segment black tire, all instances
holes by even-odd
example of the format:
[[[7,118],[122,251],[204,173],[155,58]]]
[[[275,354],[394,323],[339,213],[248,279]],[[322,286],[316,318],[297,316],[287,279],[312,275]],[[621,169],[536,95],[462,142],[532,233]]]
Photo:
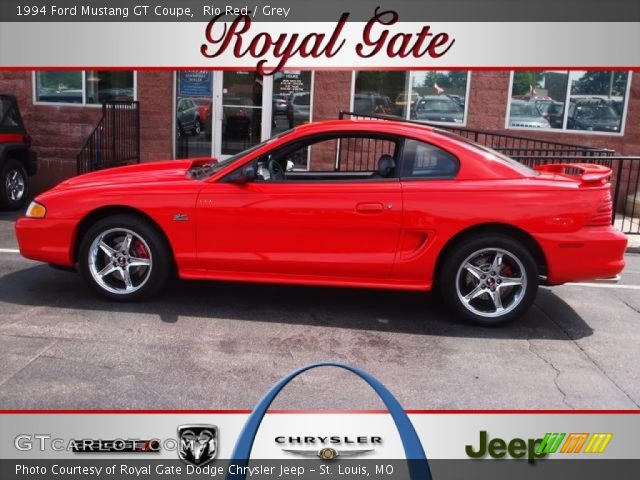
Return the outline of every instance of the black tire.
[[[191,135],[199,135],[201,131],[201,127],[200,118],[198,117],[197,116],[194,122],[194,126],[191,133],[193,134]]]
[[[78,268],[86,282],[99,293],[107,298],[122,301],[130,301],[148,298],[159,292],[166,284],[173,270],[172,252],[164,237],[150,221],[138,216],[123,214],[118,214],[100,220],[90,227],[82,237],[78,254]],[[143,251],[126,258],[123,264],[119,263],[120,258],[124,256],[121,252],[125,248],[122,244],[114,249],[119,258],[110,257],[101,249],[93,244],[106,233],[105,242],[111,242],[110,246],[116,246],[119,240],[118,232],[122,232],[121,238],[126,232],[132,232],[134,241]],[[134,291],[129,292],[125,291],[116,292],[106,289],[111,288],[118,290],[126,289],[123,270],[128,272],[130,282],[135,286],[135,276],[139,276],[140,284]],[[98,276],[97,269],[108,266],[113,258],[112,265],[117,266],[113,274],[105,275],[102,281],[106,285],[101,285],[94,275]],[[128,261],[145,260],[145,252],[149,265],[148,272],[144,266],[127,266]],[[129,251],[134,247],[131,241]],[[92,263],[95,267],[92,273]],[[94,264],[101,261],[100,265]]]
[[[2,166],[0,174],[0,207],[9,210],[18,210],[24,206],[28,198],[29,189],[28,186],[28,176],[24,165],[16,159],[7,159]]]
[[[448,251],[439,271],[438,288],[443,299],[456,316],[474,324],[485,326],[496,326],[505,324],[519,318],[529,309],[535,298],[538,287],[538,269],[532,256],[522,243],[506,235],[500,234],[483,234],[474,238],[470,238],[460,242]],[[502,263],[497,270],[495,264],[498,254],[502,254]],[[520,280],[521,286],[507,284],[516,284]],[[465,301],[462,297],[471,298]],[[501,305],[503,310],[498,310]]]

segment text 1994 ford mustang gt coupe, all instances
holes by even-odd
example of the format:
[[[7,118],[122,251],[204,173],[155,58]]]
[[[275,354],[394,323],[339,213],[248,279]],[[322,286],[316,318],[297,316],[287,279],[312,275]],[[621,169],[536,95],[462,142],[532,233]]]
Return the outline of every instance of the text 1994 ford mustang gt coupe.
[[[77,266],[88,283],[107,297],[124,301],[157,293],[175,270],[182,279],[208,279],[417,290],[426,291],[436,287],[458,316],[486,325],[502,323],[519,316],[532,304],[540,279],[550,285],[616,276],[623,268],[626,238],[611,227],[610,169],[597,165],[551,165],[530,169],[498,153],[438,129],[403,122],[366,120],[341,120],[304,125],[223,161],[204,159],[157,162],[100,171],[67,180],[36,198],[16,227],[21,252],[25,257],[67,267]],[[307,167],[302,171],[291,168],[295,165]]]

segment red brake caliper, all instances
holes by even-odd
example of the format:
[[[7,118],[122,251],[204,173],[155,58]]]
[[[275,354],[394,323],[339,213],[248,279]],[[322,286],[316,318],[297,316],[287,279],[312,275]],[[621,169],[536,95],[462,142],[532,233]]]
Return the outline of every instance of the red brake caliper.
[[[133,250],[137,258],[141,258],[145,259],[149,258],[149,254],[143,243],[138,240],[136,240],[133,246]]]

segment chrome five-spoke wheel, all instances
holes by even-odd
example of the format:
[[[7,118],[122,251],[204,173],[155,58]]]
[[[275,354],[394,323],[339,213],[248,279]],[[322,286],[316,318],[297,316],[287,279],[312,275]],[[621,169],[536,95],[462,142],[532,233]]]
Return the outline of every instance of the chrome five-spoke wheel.
[[[439,270],[439,291],[456,315],[468,321],[485,326],[494,326],[506,323],[523,315],[532,304],[538,288],[538,267],[533,254],[536,247],[527,241],[500,233],[483,233],[472,236],[463,237],[446,251],[444,260]]]
[[[124,228],[112,228],[103,232],[94,239],[89,250],[89,256],[88,260],[90,272],[96,283],[105,290],[114,294],[130,294],[142,288],[151,276],[153,265],[153,257],[148,244],[142,237],[131,230]]]
[[[111,299],[127,301],[149,297],[161,290],[166,283],[173,270],[173,260],[171,248],[159,227],[143,216],[129,213],[116,213],[95,221],[82,235],[78,253],[78,266],[86,282],[102,295]]]
[[[463,305],[474,314],[484,317],[495,317],[507,314],[517,307],[524,297],[527,285],[527,280],[522,262],[514,255],[505,250],[488,248],[474,252],[463,261],[458,270],[456,277],[456,292]]]

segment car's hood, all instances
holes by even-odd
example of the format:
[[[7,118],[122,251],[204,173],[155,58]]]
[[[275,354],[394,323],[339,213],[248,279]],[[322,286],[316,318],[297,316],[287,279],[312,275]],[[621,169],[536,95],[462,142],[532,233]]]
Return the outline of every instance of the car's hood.
[[[457,120],[462,121],[463,114],[460,112],[420,112],[416,114],[417,119],[421,120],[444,121],[453,121]]]
[[[581,120],[579,123],[585,128],[591,128],[595,130],[617,130],[619,126],[619,121],[614,119],[592,119],[588,120]]]
[[[117,185],[179,181],[194,181],[186,175],[188,170],[194,166],[210,162],[215,160],[211,158],[197,158],[197,159],[150,162],[121,167],[110,168],[74,177],[64,181],[57,185],[55,189],[66,189],[83,188],[110,185]]]

